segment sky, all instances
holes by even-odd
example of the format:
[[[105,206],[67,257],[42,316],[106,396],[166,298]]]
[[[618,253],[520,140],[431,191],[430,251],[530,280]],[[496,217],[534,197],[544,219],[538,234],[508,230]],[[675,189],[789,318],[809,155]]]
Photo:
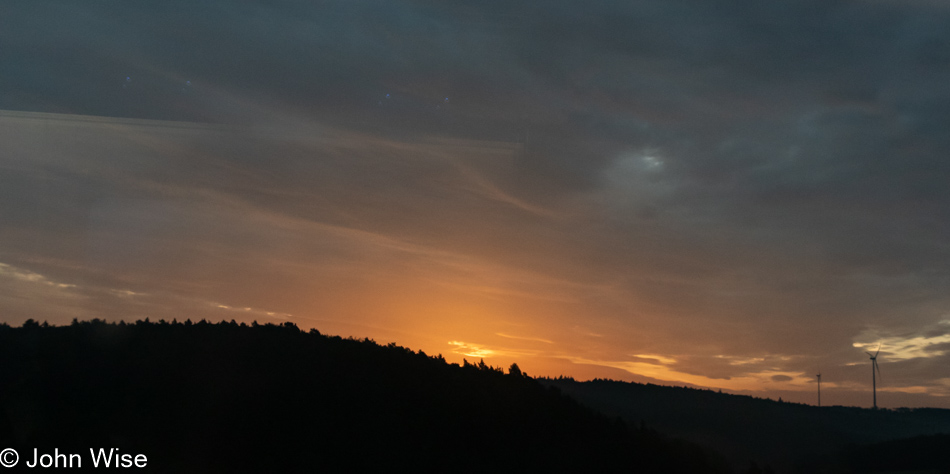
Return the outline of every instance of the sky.
[[[35,0],[0,6],[0,321],[17,326],[28,318],[63,325],[75,318],[292,322],[305,330],[391,342],[459,363],[464,359],[506,367],[515,361],[529,375],[599,378],[698,387],[815,404],[815,375],[821,372],[823,405],[871,405],[870,351],[880,350],[879,406],[950,407],[950,115],[950,5],[926,0],[623,1],[409,0],[83,2]]]

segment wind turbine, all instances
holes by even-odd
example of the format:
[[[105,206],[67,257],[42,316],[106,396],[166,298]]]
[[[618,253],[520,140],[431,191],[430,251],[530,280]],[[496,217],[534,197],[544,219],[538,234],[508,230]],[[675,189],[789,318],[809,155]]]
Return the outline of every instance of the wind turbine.
[[[819,373],[815,376],[817,377],[818,391],[818,407],[821,407],[820,385],[821,379],[821,375],[820,370]]]
[[[876,395],[876,375],[880,374],[879,365],[878,367],[877,359],[878,353],[879,355],[881,345],[879,344],[877,351],[873,354],[866,352],[869,356],[872,363],[872,380],[873,402],[873,408],[877,410]]]

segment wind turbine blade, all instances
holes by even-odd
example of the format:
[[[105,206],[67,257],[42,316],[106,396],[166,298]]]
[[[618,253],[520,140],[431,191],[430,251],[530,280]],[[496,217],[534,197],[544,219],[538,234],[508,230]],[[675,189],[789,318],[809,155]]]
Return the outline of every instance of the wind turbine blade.
[[[881,348],[881,344],[879,342],[879,346],[877,350],[874,355],[875,359],[879,353]]]
[[[869,352],[866,352],[866,354],[867,354],[872,358],[870,359],[875,359],[873,358],[877,357]]]
[[[877,372],[878,376],[879,379],[883,379],[882,378],[880,370],[879,365],[875,359],[874,364],[874,366]]]

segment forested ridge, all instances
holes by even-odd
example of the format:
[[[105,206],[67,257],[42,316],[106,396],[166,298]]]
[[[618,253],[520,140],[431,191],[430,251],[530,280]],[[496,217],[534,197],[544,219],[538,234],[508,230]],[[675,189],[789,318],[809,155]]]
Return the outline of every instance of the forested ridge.
[[[512,367],[507,371],[481,363],[449,364],[442,358],[390,344],[326,336],[314,330],[305,333],[292,324],[182,323],[111,323],[95,320],[57,327],[29,321],[21,327],[0,326],[0,444],[26,453],[34,448],[77,452],[100,447],[147,455],[149,472],[343,472],[368,469],[409,469],[422,472],[733,472],[719,456],[711,451],[597,413]]]

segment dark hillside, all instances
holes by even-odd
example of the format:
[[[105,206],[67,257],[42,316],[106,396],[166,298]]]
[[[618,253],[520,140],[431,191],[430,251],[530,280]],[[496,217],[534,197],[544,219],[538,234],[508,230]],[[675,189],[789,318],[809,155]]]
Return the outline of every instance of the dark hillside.
[[[818,407],[704,390],[602,380],[579,382],[568,379],[542,379],[541,383],[559,389],[587,405],[609,416],[620,416],[629,423],[642,423],[661,432],[705,445],[722,453],[734,462],[752,459],[775,468],[778,472],[813,472],[823,461],[842,457],[849,460],[856,459],[848,455],[857,446],[937,433],[950,433],[950,409],[921,409],[875,410],[840,406]]]
[[[31,322],[20,328],[0,327],[0,444],[20,451],[21,468],[34,449],[88,454],[89,448],[119,448],[122,453],[145,453],[150,472],[330,472],[394,469],[427,472],[522,471],[581,472],[728,472],[716,458],[690,444],[667,440],[650,431],[630,430],[621,422],[605,418],[530,378],[482,365],[459,366],[397,346],[300,332],[294,325],[180,324],[153,323],[111,324],[95,321],[63,327],[44,327]]]
[[[878,443],[871,445],[850,447],[839,454],[833,463],[829,463],[832,468],[838,468],[836,472],[884,473],[907,472],[922,474],[950,474],[950,434],[915,437]]]

